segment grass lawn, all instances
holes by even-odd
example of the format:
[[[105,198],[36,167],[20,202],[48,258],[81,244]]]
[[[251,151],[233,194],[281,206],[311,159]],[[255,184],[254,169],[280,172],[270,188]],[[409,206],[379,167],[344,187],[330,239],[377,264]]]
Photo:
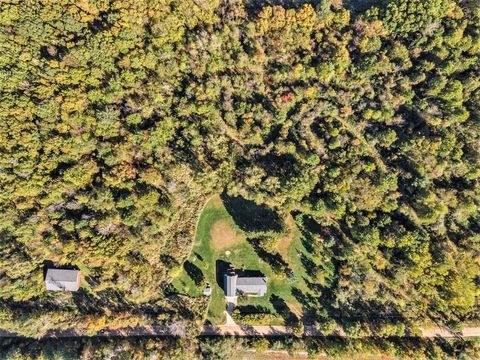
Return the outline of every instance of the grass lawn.
[[[225,302],[222,288],[223,284],[223,271],[230,262],[238,269],[251,270],[258,270],[267,277],[267,294],[262,297],[239,297],[238,306],[260,306],[268,309],[273,313],[284,314],[280,316],[273,323],[264,325],[278,325],[284,323],[285,311],[289,309],[298,316],[301,317],[301,305],[292,293],[293,287],[306,294],[309,290],[303,278],[308,278],[297,252],[307,253],[301,242],[299,232],[289,223],[288,245],[283,244],[282,256],[294,273],[292,278],[275,274],[268,263],[261,259],[246,238],[245,234],[235,222],[219,196],[214,196],[206,205],[200,217],[197,229],[195,241],[192,252],[181,273],[174,279],[173,284],[179,292],[193,297],[202,296],[204,281],[209,282],[212,288],[212,294],[205,320],[215,325],[223,324],[225,320],[224,312],[225,308]],[[195,285],[195,279],[199,285]]]

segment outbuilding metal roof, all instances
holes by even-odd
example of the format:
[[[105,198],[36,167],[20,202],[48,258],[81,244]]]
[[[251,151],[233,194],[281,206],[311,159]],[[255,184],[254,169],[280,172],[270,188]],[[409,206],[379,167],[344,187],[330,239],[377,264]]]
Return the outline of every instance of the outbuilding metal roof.
[[[259,296],[263,296],[267,290],[267,281],[266,277],[239,277],[237,274],[231,273],[224,275],[224,288],[226,296],[236,296],[240,293],[241,294],[254,294]]]
[[[78,291],[80,284],[80,270],[56,269],[48,269],[45,280],[47,290],[56,291]]]

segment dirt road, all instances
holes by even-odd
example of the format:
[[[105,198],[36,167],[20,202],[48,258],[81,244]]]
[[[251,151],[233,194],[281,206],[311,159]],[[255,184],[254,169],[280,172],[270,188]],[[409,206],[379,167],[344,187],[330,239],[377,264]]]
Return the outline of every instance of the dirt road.
[[[291,336],[295,334],[292,328],[284,326],[257,326],[235,325],[226,325],[216,326],[204,325],[200,335],[205,336],[257,336],[274,337]],[[168,326],[156,326],[140,327],[110,330],[104,330],[92,336],[99,337],[119,337],[152,336],[175,336],[180,337],[184,336],[186,332],[184,326],[179,324],[173,324]],[[480,337],[480,327],[467,327],[458,333],[453,333],[444,328],[422,328],[423,338],[453,338],[455,337],[468,338]],[[42,337],[62,338],[63,337],[76,337],[89,336],[85,333],[71,329],[69,330],[59,330],[50,332]],[[309,337],[319,337],[325,336],[311,326],[306,326],[303,335]],[[0,337],[16,337],[19,335],[0,330]],[[332,336],[344,337],[344,334],[337,334]]]
[[[220,326],[204,326],[202,333],[202,335],[221,336],[227,336],[231,335],[240,336],[269,336],[273,337],[278,336],[287,336],[294,335],[292,328],[283,326],[247,326],[235,325],[231,326],[224,325]],[[480,337],[480,327],[466,327],[461,332],[453,333],[443,328],[430,328],[422,329],[422,337],[427,338],[436,338],[434,337],[449,338],[460,337],[465,338]],[[325,336],[313,327],[306,326],[304,330],[304,336],[314,337]],[[342,337],[345,335],[339,334],[334,335]]]

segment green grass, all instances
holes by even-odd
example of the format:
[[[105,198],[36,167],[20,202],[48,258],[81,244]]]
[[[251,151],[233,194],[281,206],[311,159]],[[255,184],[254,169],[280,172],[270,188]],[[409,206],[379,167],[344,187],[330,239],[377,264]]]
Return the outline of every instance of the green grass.
[[[262,297],[251,297],[239,299],[239,305],[250,305],[261,306],[269,309],[272,313],[276,312],[274,307],[270,300],[271,295],[275,295],[283,300],[287,305],[301,308],[301,305],[292,293],[292,289],[296,288],[302,292],[308,293],[309,291],[304,279],[309,278],[304,269],[299,256],[298,257],[298,252],[306,254],[306,251],[302,244],[299,236],[295,237],[290,246],[288,251],[289,259],[286,259],[292,269],[295,276],[295,279],[290,279],[284,276],[279,276],[273,273],[269,265],[265,263],[262,263],[260,269],[268,277],[268,290],[266,295]],[[281,318],[277,322],[268,325],[282,325],[283,323]],[[259,257],[255,254],[256,260]],[[253,268],[254,264],[251,265]]]
[[[214,324],[220,324],[224,322],[225,318],[223,313],[225,306],[222,289],[217,285],[215,277],[215,255],[210,246],[211,237],[210,236],[210,230],[215,222],[224,219],[228,219],[230,216],[217,197],[215,197],[207,203],[204,210],[201,215],[197,227],[195,241],[189,261],[200,268],[206,280],[212,287],[212,293],[208,310],[207,320]],[[198,288],[192,279],[184,269],[179,276],[172,283],[178,291],[193,297],[199,296],[203,296],[203,288]]]
[[[255,297],[239,298],[239,305],[255,305],[265,307],[275,314],[275,309],[269,298],[274,295],[284,300],[286,304],[301,308],[297,300],[291,293],[294,286],[304,293],[309,291],[303,279],[306,275],[297,252],[307,253],[301,242],[299,234],[296,233],[288,250],[289,259],[285,259],[290,265],[295,275],[295,279],[288,279],[284,276],[279,276],[274,273],[269,265],[260,258],[248,241],[243,241],[221,251],[215,251],[211,246],[210,230],[215,223],[221,220],[227,220],[237,232],[241,232],[226,209],[218,196],[215,196],[207,203],[198,223],[195,241],[189,261],[200,269],[205,279],[212,287],[212,294],[205,320],[216,325],[224,323],[225,319],[224,315],[225,303],[223,291],[217,283],[216,276],[216,264],[218,260],[233,264],[237,269],[254,270],[260,270],[267,278],[268,291],[264,297]],[[179,292],[193,297],[202,296],[203,287],[198,288],[184,268],[179,276],[174,279],[173,285]],[[267,325],[275,325],[282,324],[284,320],[280,317],[275,322]],[[227,249],[231,254],[226,254]]]

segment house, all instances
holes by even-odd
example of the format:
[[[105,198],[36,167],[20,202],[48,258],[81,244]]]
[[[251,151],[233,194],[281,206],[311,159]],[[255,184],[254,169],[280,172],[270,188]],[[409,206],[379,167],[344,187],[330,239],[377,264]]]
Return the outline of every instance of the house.
[[[45,281],[47,290],[56,291],[77,291],[80,286],[80,270],[56,269],[48,269],[46,274]]]
[[[230,297],[241,295],[251,295],[262,296],[266,294],[267,288],[267,277],[253,277],[239,276],[231,267],[224,275],[224,288],[225,296]]]

